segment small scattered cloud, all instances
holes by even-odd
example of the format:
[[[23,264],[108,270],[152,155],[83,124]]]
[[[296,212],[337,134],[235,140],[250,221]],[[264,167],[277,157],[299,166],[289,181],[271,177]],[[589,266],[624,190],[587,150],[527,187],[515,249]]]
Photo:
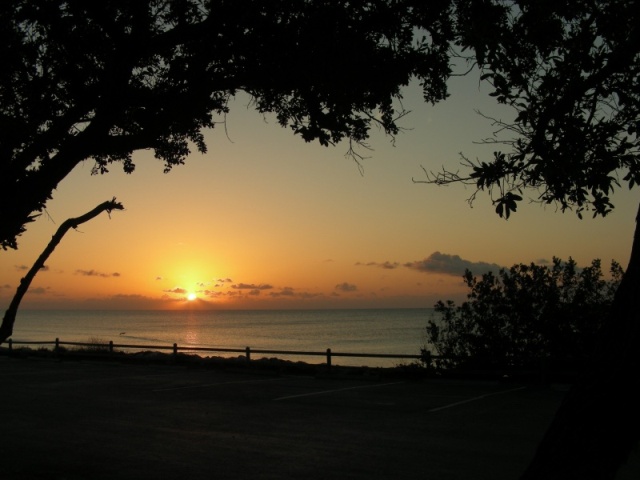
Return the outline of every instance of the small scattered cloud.
[[[34,287],[36,288],[31,288],[27,291],[32,294],[41,295],[49,293],[50,287],[45,288],[41,287]]]
[[[321,297],[324,295],[322,293],[303,291],[299,291],[291,287],[286,286],[279,290],[278,291],[270,292],[269,296],[273,298],[280,298],[284,297],[293,299],[293,298],[306,300]]]
[[[305,299],[311,299],[321,297],[324,295],[322,293],[304,292],[302,292],[298,294],[299,297]]]
[[[75,274],[84,276],[93,277],[109,278],[110,277],[119,277],[122,275],[121,274],[117,272],[109,273],[105,273],[97,271],[92,269],[90,270],[85,270],[79,269],[75,271]]]
[[[31,267],[29,267],[25,265],[15,265],[15,269],[19,271],[26,271],[30,270]],[[50,267],[47,265],[43,265],[40,269],[41,272],[45,272],[50,271]]]
[[[365,264],[365,263],[358,262],[357,261],[356,266],[376,267],[384,269],[389,269],[389,270],[398,268],[401,264],[397,262],[394,262],[386,261],[381,263],[377,262],[369,262]]]
[[[405,263],[404,266],[416,271],[428,273],[437,273],[449,275],[459,276],[464,274],[465,269],[468,269],[475,274],[482,274],[491,271],[498,271],[501,267],[495,263],[477,262],[473,262],[469,260],[463,259],[458,255],[444,254],[440,252],[434,252],[428,257],[422,260]]]
[[[256,291],[272,289],[273,287],[272,285],[266,284],[262,284],[256,285],[258,284],[237,283],[239,284],[235,284],[231,285],[231,288],[238,290],[258,290]]]
[[[295,289],[291,287],[284,287],[279,291],[275,291],[270,293],[269,295],[273,297],[277,297],[284,296],[291,297],[296,295]]]
[[[223,296],[223,293],[218,291],[206,289],[199,293],[201,293],[205,296],[213,298],[219,297]]]
[[[188,293],[186,289],[179,287],[173,287],[175,288],[164,290],[162,291],[166,293],[179,294],[184,294]]]
[[[344,283],[337,284],[335,287],[336,290],[343,292],[354,292],[358,290],[356,285],[348,283],[349,282],[342,282]]]

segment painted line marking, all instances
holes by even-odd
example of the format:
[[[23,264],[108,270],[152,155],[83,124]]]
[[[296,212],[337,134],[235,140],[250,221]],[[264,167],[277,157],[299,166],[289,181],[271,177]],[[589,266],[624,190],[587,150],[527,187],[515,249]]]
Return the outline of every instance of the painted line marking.
[[[234,381],[222,382],[207,384],[202,384],[190,385],[178,387],[172,387],[166,388],[154,389],[153,392],[160,392],[178,390],[182,390],[200,388],[204,388],[224,385],[237,384],[251,383],[266,382],[270,381],[279,380],[276,378],[271,378],[267,379],[250,380]]]
[[[279,401],[297,398],[305,397],[322,395],[345,391],[359,389],[374,388],[395,385],[401,384],[406,382],[395,382],[393,383],[379,384],[350,387],[338,389],[328,390],[317,392],[301,394],[282,397],[277,398],[272,401]]]
[[[439,411],[479,400],[489,397],[504,394],[511,393],[517,391],[523,390],[527,387],[521,387],[495,392],[478,396],[468,399],[462,401],[456,402],[446,405],[428,410],[430,413]]]

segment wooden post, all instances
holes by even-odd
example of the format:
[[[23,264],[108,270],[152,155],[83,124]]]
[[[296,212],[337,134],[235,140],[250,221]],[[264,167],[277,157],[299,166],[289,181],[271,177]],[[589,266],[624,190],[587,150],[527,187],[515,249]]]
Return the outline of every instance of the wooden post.
[[[112,354],[113,352],[113,342],[111,339],[109,342],[109,354]]]
[[[12,339],[9,339],[8,342],[8,348],[10,352],[12,349]]]
[[[56,337],[55,342],[54,352],[57,353],[59,352],[59,339],[60,338]]]
[[[432,358],[431,351],[429,350],[423,350],[422,357],[422,361],[425,366],[426,370],[430,370],[432,366]]]
[[[173,346],[173,354],[174,358],[177,358],[178,351],[178,347],[177,343],[174,343]]]
[[[245,350],[245,354],[247,362],[249,363],[250,361],[250,348],[248,345]]]
[[[331,349],[329,348],[327,348],[326,355],[326,359],[327,367],[330,368],[331,368]]]

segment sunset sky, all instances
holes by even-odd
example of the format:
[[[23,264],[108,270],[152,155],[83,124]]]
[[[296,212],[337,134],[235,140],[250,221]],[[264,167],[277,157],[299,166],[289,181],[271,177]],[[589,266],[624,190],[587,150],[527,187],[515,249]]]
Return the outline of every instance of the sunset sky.
[[[639,193],[622,189],[612,197],[617,208],[605,219],[577,219],[575,214],[524,202],[509,221],[498,218],[487,195],[479,195],[472,209],[465,200],[474,192],[461,186],[439,187],[411,182],[425,178],[422,168],[438,171],[442,165],[455,170],[460,163],[459,151],[472,158],[487,158],[495,148],[474,143],[491,135],[492,125],[473,110],[507,119],[512,112],[498,108],[477,83],[477,77],[469,76],[451,81],[452,98],[434,107],[422,102],[418,88],[407,89],[403,105],[413,112],[401,121],[406,130],[393,141],[380,132],[374,131],[361,173],[353,161],[343,156],[348,146],[341,144],[331,148],[306,143],[274,120],[253,111],[246,96],[236,97],[225,125],[206,133],[208,154],[193,153],[185,164],[166,174],[151,152],[136,153],[137,172],[126,176],[116,164],[106,176],[91,176],[91,160],[78,167],[59,187],[45,214],[19,239],[19,251],[0,251],[0,307],[6,308],[20,281],[63,220],[80,215],[114,196],[127,208],[95,219],[68,233],[33,283],[21,308],[138,309],[187,308],[284,308],[431,307],[437,299],[463,299],[466,292],[460,280],[466,266],[475,273],[523,262],[543,262],[571,256],[582,266],[599,257],[607,268],[612,258],[627,266]],[[198,298],[187,301],[189,292]]]

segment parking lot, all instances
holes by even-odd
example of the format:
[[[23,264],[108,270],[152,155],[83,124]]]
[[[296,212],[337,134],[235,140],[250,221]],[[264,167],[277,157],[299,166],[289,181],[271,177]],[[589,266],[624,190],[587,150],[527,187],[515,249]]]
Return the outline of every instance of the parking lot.
[[[183,366],[0,357],[1,415],[0,457],[3,479],[163,479],[168,478],[267,479],[390,479],[422,477],[442,479],[516,479],[523,471],[565,392],[561,386],[524,385],[496,382],[421,380],[372,375],[284,375],[273,371],[188,368]],[[639,478],[636,472],[626,472],[620,479]]]

